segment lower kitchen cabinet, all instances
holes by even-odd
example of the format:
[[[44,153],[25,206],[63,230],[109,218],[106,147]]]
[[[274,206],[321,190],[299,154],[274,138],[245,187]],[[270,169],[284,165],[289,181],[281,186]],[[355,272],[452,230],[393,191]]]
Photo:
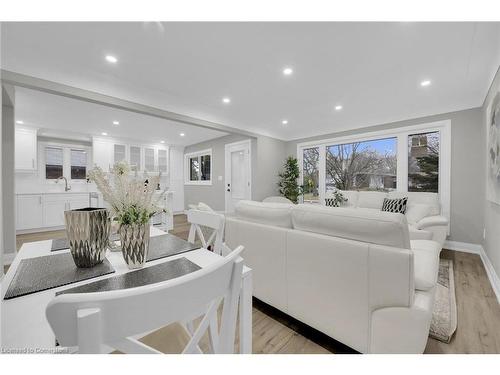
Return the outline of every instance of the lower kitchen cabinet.
[[[16,229],[25,231],[50,228],[64,227],[65,223],[64,218],[64,211],[72,209],[79,209],[89,206],[89,193],[62,193],[60,194],[49,194],[29,195],[21,194],[17,195],[17,212]]]
[[[43,214],[42,195],[17,195],[17,206],[16,229],[20,230],[24,230],[34,228],[41,228],[43,225]]]

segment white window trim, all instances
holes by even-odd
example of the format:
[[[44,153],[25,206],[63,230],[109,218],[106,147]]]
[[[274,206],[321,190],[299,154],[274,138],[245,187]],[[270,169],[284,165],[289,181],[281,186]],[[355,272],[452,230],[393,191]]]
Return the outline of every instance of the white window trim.
[[[325,158],[326,146],[336,145],[355,142],[360,142],[395,137],[397,138],[397,191],[402,192],[408,192],[408,136],[415,133],[433,132],[438,131],[440,135],[439,178],[439,196],[441,207],[441,214],[450,220],[451,182],[451,120],[440,121],[377,131],[373,131],[345,136],[298,143],[297,146],[297,158],[299,163],[300,173],[299,182],[303,185],[303,150],[309,148],[316,147],[320,147],[319,178],[319,201],[323,203],[325,196]],[[448,235],[450,229],[448,225]]]
[[[213,167],[214,163],[213,161],[212,148],[190,153],[184,154],[184,174],[185,178],[184,185],[212,185],[213,171]],[[189,159],[195,157],[205,156],[210,155],[210,180],[203,180],[193,181],[189,179],[190,173],[190,168]]]
[[[63,143],[48,141],[40,141],[38,145],[39,155],[38,154],[39,163],[40,179],[47,184],[55,184],[57,180],[55,179],[47,179],[46,176],[45,164],[46,160],[45,148],[48,147],[59,148],[63,150],[63,176],[72,184],[85,184],[87,183],[86,179],[71,179],[71,150],[82,150],[87,152],[87,171],[92,167],[92,156],[91,154],[92,148],[89,146],[79,144]]]

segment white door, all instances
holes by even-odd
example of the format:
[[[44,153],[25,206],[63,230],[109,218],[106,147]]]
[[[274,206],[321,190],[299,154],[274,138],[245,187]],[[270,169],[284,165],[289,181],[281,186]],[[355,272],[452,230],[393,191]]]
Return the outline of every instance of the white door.
[[[251,200],[251,141],[249,140],[225,145],[225,183],[224,187],[225,191],[225,204],[226,212],[233,212],[236,203],[241,200]]]
[[[17,195],[17,224],[16,229],[20,230],[40,228],[43,227],[43,220],[42,199],[42,195]]]

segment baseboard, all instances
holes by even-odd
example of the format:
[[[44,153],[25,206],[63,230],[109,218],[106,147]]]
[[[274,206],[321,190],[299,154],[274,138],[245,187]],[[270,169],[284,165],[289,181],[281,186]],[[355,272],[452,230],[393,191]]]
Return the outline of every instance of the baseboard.
[[[450,241],[446,240],[443,246],[444,249],[465,252],[467,253],[480,254],[482,247],[481,245],[462,242],[454,241]]]
[[[479,255],[487,274],[489,280],[493,290],[497,298],[498,303],[500,304],[500,279],[484,249],[481,245],[454,241],[445,241],[443,248],[455,251],[465,252]]]

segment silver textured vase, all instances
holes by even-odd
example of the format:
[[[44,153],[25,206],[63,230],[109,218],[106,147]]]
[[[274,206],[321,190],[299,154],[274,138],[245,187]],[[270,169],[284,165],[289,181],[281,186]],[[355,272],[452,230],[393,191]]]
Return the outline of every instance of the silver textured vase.
[[[149,247],[150,231],[150,223],[145,224],[139,224],[121,225],[119,230],[121,250],[125,261],[127,265],[130,269],[134,269],[143,267],[147,257]]]
[[[81,208],[83,209],[70,210],[64,212],[66,231],[71,253],[76,266],[82,268],[89,268],[94,266],[103,262],[105,258],[109,240],[110,226],[110,217],[107,209],[101,208]]]

